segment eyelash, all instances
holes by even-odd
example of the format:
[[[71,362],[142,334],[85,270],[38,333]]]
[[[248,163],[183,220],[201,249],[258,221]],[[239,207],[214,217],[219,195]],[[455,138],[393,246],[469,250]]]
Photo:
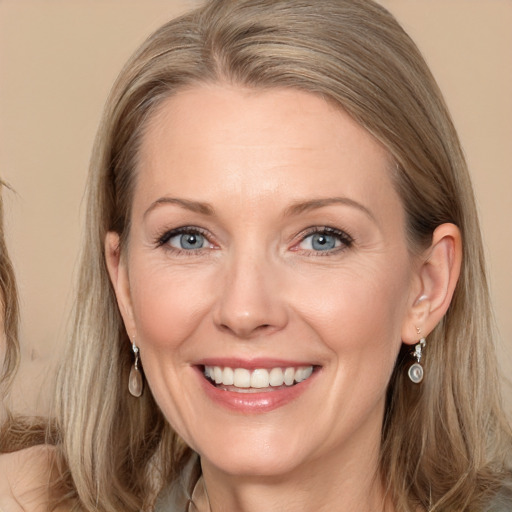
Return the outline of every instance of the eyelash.
[[[333,255],[345,250],[353,245],[354,239],[347,233],[339,229],[326,226],[315,226],[307,229],[299,235],[300,239],[293,247],[293,251],[305,251],[316,256],[321,256],[321,257]],[[331,236],[337,238],[341,243],[341,245],[332,249],[323,251],[305,250],[300,248],[299,245],[304,242],[307,238],[317,234]]]
[[[342,251],[352,246],[354,239],[347,233],[339,229],[326,226],[315,226],[307,229],[298,235],[299,241],[294,244],[291,250],[295,252],[307,252],[316,256],[328,256]],[[184,226],[182,227],[166,231],[162,234],[156,237],[155,246],[172,252],[177,255],[193,256],[206,250],[211,249],[210,234],[205,230],[195,226]],[[299,247],[307,238],[316,234],[331,236],[336,238],[342,244],[338,247],[323,251],[319,251],[303,249]],[[184,234],[202,235],[210,246],[194,250],[189,250],[181,249],[168,245],[169,240],[176,236]]]
[[[168,245],[169,240],[176,236],[184,234],[200,235],[204,237],[207,243],[209,241],[209,233],[201,228],[193,226],[184,226],[182,227],[166,231],[161,235],[156,238],[155,242],[156,248],[160,247],[179,256],[194,256],[206,249],[207,250],[212,247],[207,247],[194,250],[189,250],[181,249]]]

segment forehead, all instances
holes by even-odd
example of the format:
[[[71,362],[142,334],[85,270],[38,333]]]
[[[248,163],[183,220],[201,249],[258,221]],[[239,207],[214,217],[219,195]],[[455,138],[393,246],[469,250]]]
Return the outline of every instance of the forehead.
[[[207,200],[214,188],[239,197],[241,202],[257,196],[273,195],[283,201],[292,196],[344,194],[358,200],[373,201],[372,191],[378,194],[387,193],[389,200],[397,201],[389,170],[391,159],[383,146],[341,109],[314,94],[292,89],[253,90],[239,87],[216,85],[202,85],[182,91],[170,97],[163,102],[149,121],[144,134],[140,151],[136,195],[150,201],[152,196],[178,193],[192,199]]]

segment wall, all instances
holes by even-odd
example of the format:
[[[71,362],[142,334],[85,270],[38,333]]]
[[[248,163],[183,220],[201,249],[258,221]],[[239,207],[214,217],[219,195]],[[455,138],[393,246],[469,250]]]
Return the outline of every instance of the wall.
[[[91,146],[102,107],[110,86],[124,61],[149,33],[169,18],[197,2],[190,0],[102,0],[0,0],[0,173],[17,192],[6,192],[7,233],[20,285],[23,319],[21,332],[23,361],[13,394],[14,406],[19,411],[44,412],[48,406],[48,390],[54,374],[52,368],[62,351],[80,233],[83,189]],[[467,155],[475,185],[489,260],[496,315],[502,338],[500,356],[506,374],[512,370],[512,316],[508,313],[512,300],[512,230],[509,220],[512,214],[512,4],[507,0],[381,0],[404,25],[425,55],[446,96]]]

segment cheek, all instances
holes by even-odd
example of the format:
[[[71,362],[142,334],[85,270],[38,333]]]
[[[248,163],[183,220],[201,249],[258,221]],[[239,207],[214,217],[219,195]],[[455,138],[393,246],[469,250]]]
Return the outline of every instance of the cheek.
[[[405,272],[390,272],[383,267],[347,275],[339,275],[333,278],[330,284],[331,293],[325,295],[321,302],[317,302],[315,315],[302,314],[312,328],[319,334],[323,343],[331,350],[333,365],[332,406],[333,410],[339,410],[344,422],[350,418],[354,419],[354,429],[357,425],[357,420],[382,406],[385,394],[401,345],[401,328],[407,309],[409,274]],[[313,304],[305,305],[303,311],[312,311]]]
[[[343,272],[330,274],[325,287],[320,290],[317,284],[304,279],[301,293],[297,295],[297,306],[308,323],[325,334],[324,339],[340,343],[355,344],[356,348],[392,340],[400,341],[401,325],[405,315],[408,293],[408,277],[404,272],[398,273],[388,272],[384,269],[366,269],[366,272],[348,273]]]
[[[213,291],[211,272],[204,270],[189,272],[181,270],[177,271],[157,265],[153,266],[147,265],[134,272],[131,281],[131,292],[134,318],[137,328],[137,336],[142,345],[153,350],[167,350],[178,347],[181,342],[191,336],[199,324],[204,312],[211,308],[211,303]]]
[[[211,310],[211,285],[212,277],[209,272],[192,272],[182,269],[178,272],[162,263],[138,265],[135,260],[131,269],[130,280],[133,312],[137,333],[137,343],[140,349],[142,364],[149,387],[157,403],[170,423],[189,445],[194,446],[193,437],[190,432],[190,426],[194,424],[196,397],[194,387],[187,384],[190,380],[190,340],[198,339],[197,331],[203,321],[206,312]]]

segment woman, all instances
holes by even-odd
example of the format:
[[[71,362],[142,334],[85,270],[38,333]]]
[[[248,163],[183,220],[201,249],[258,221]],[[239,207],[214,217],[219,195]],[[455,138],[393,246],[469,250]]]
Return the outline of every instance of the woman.
[[[489,303],[479,230],[473,195],[460,145],[439,91],[418,50],[387,11],[367,0],[303,1],[217,0],[160,28],[126,64],[111,93],[97,138],[89,177],[87,221],[72,338],[59,379],[56,418],[58,435],[51,466],[55,473],[52,505],[83,510],[226,510],[463,511],[510,509],[510,432],[500,408]]]

